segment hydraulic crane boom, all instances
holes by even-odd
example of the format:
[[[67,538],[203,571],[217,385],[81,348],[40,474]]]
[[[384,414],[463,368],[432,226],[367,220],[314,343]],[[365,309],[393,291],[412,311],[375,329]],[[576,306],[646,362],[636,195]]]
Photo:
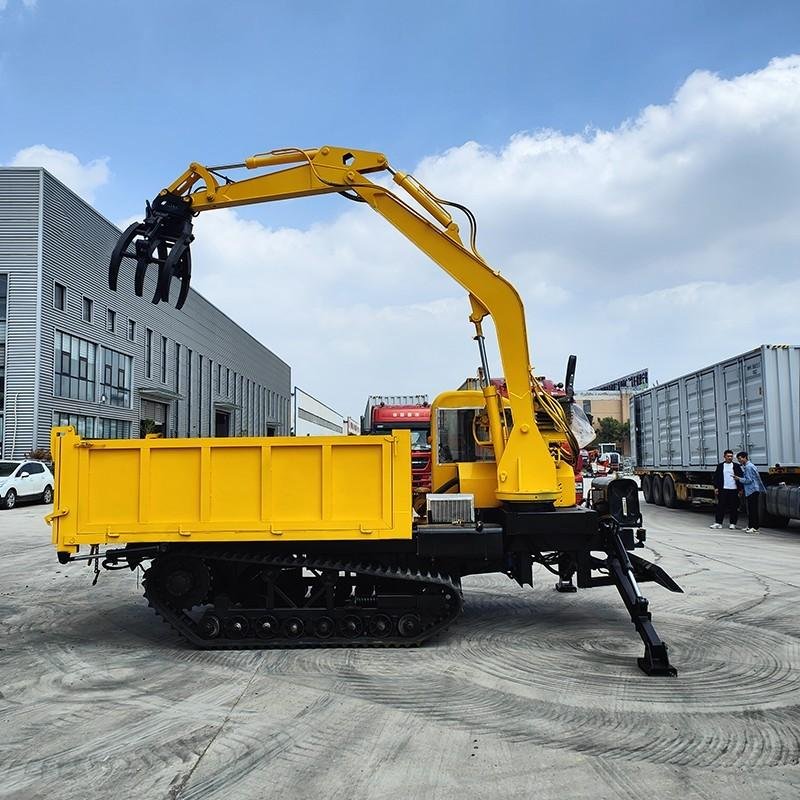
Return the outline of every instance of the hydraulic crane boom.
[[[243,162],[211,168],[195,163],[156,197],[143,224],[136,223],[126,230],[111,258],[109,283],[115,290],[122,257],[127,256],[137,259],[135,289],[141,296],[147,266],[158,264],[159,276],[153,302],[168,301],[172,277],[181,278],[178,308],[186,301],[191,273],[189,248],[192,240],[192,216],[203,211],[336,192],[367,203],[468,291],[472,310],[470,321],[475,325],[486,377],[485,394],[497,464],[497,499],[501,501],[551,504],[560,495],[554,461],[536,423],[533,400],[534,391],[523,303],[513,285],[482,259],[474,245],[474,227],[471,248],[465,247],[457,226],[444,204],[411,175],[393,170],[382,153],[326,146],[316,149],[284,149],[250,157]],[[493,318],[514,424],[509,432],[503,424],[496,388],[490,383],[483,344],[482,319],[489,314]],[[428,219],[392,191],[370,180],[366,175],[387,170],[397,184],[433,219]],[[266,169],[284,167],[242,180],[233,180],[221,173],[234,168]],[[562,411],[550,408],[549,413],[562,416],[555,422],[570,436]],[[133,242],[136,251],[127,250]]]
[[[134,288],[142,296],[148,267],[159,268],[153,303],[169,302],[172,278],[182,282],[176,305],[181,308],[189,292],[193,217],[203,211],[335,192],[372,207],[467,291],[482,364],[480,390],[442,391],[431,405],[432,476],[436,491],[425,493],[425,515],[411,519],[410,436],[399,428],[387,436],[321,438],[313,443],[291,437],[166,442],[82,442],[71,428],[55,428],[52,440],[60,477],[52,523],[60,561],[98,558],[100,544],[126,545],[105,550],[102,563],[110,570],[152,562],[144,578],[147,601],[179,632],[199,647],[392,646],[420,643],[446,627],[461,612],[462,577],[495,571],[532,587],[535,562],[558,577],[558,591],[615,585],[646,648],[638,665],[650,675],[676,675],[665,645],[655,630],[639,582],[653,581],[672,591],[682,590],[661,568],[631,553],[645,542],[636,483],[625,478],[592,486],[592,508],[575,506],[574,473],[567,460],[580,451],[568,421],[574,361],[568,369],[564,405],[546,393],[532,374],[523,304],[515,288],[483,259],[475,247],[475,219],[466,207],[438,198],[409,174],[393,170],[382,153],[326,146],[316,149],[284,149],[256,155],[241,163],[212,167],[194,163],[148,205],[145,221],[131,225],[121,236],[110,258],[109,287],[116,290],[123,258],[135,260]],[[241,463],[241,512],[233,519],[215,489],[220,464]],[[156,495],[160,470],[179,461],[197,478],[184,484],[180,503]],[[494,320],[505,384],[502,397],[490,375],[482,325],[488,315]],[[468,246],[462,239],[449,207],[465,212],[471,228]],[[370,175],[387,171],[404,195],[370,179]],[[237,180],[228,174],[235,169],[257,170],[255,176]],[[88,557],[76,555],[81,544],[92,547]]]

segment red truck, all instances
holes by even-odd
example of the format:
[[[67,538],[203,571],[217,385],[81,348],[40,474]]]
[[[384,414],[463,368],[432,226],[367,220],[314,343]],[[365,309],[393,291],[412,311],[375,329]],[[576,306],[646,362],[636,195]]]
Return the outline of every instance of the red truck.
[[[427,395],[375,395],[369,397],[361,423],[361,434],[380,434],[396,429],[410,429],[412,439],[412,488],[415,494],[431,491],[431,447],[429,439],[431,425],[429,400]]]

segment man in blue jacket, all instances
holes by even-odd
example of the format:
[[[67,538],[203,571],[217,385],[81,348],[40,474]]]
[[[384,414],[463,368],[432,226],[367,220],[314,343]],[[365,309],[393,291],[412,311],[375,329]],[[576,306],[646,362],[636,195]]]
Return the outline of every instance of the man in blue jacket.
[[[744,531],[748,533],[759,533],[760,524],[759,515],[759,506],[761,494],[765,492],[765,488],[758,471],[749,459],[748,452],[742,451],[737,454],[737,459],[742,467],[742,477],[736,476],[735,480],[743,487],[746,499],[748,514],[748,528]]]

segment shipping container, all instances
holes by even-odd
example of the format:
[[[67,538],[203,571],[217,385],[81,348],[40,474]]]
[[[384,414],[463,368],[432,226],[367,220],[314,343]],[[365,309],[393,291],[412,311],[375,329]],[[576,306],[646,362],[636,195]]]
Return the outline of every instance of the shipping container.
[[[674,507],[681,502],[715,502],[711,478],[724,450],[745,451],[759,470],[768,489],[765,499],[768,522],[782,525],[790,518],[800,518],[800,491],[791,490],[800,483],[800,346],[763,345],[753,350],[722,361],[635,395],[631,398],[631,437],[632,453],[647,501]]]

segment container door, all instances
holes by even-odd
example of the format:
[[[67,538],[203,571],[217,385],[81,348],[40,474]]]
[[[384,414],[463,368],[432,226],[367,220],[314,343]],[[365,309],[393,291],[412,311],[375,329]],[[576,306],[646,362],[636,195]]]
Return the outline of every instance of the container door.
[[[703,451],[702,418],[700,380],[699,376],[693,376],[686,379],[685,383],[686,401],[686,414],[688,457],[688,464],[692,466],[699,466],[703,464]]]
[[[741,363],[737,361],[723,366],[723,372],[725,407],[725,416],[727,439],[722,449],[730,448],[735,454],[745,448],[744,412],[743,384],[741,370]]]
[[[655,467],[670,465],[669,448],[670,439],[669,434],[668,408],[669,402],[668,403],[667,387],[662,387],[656,390],[656,439],[657,443],[656,450]]]
[[[637,418],[637,443],[638,465],[643,466],[654,466],[654,451],[653,408],[653,394],[649,392],[636,398]]]
[[[707,466],[716,465],[720,458],[719,451],[715,386],[715,378],[713,370],[701,374],[699,378],[700,402],[700,421],[702,445],[702,459],[701,464]]]
[[[669,460],[668,462],[670,466],[680,466],[682,462],[681,439],[681,426],[679,392],[679,384],[675,383],[667,386],[668,418],[669,441],[668,448]]]
[[[757,465],[767,466],[765,413],[764,396],[764,379],[761,353],[749,357],[744,360],[744,398],[746,449],[752,462]]]

